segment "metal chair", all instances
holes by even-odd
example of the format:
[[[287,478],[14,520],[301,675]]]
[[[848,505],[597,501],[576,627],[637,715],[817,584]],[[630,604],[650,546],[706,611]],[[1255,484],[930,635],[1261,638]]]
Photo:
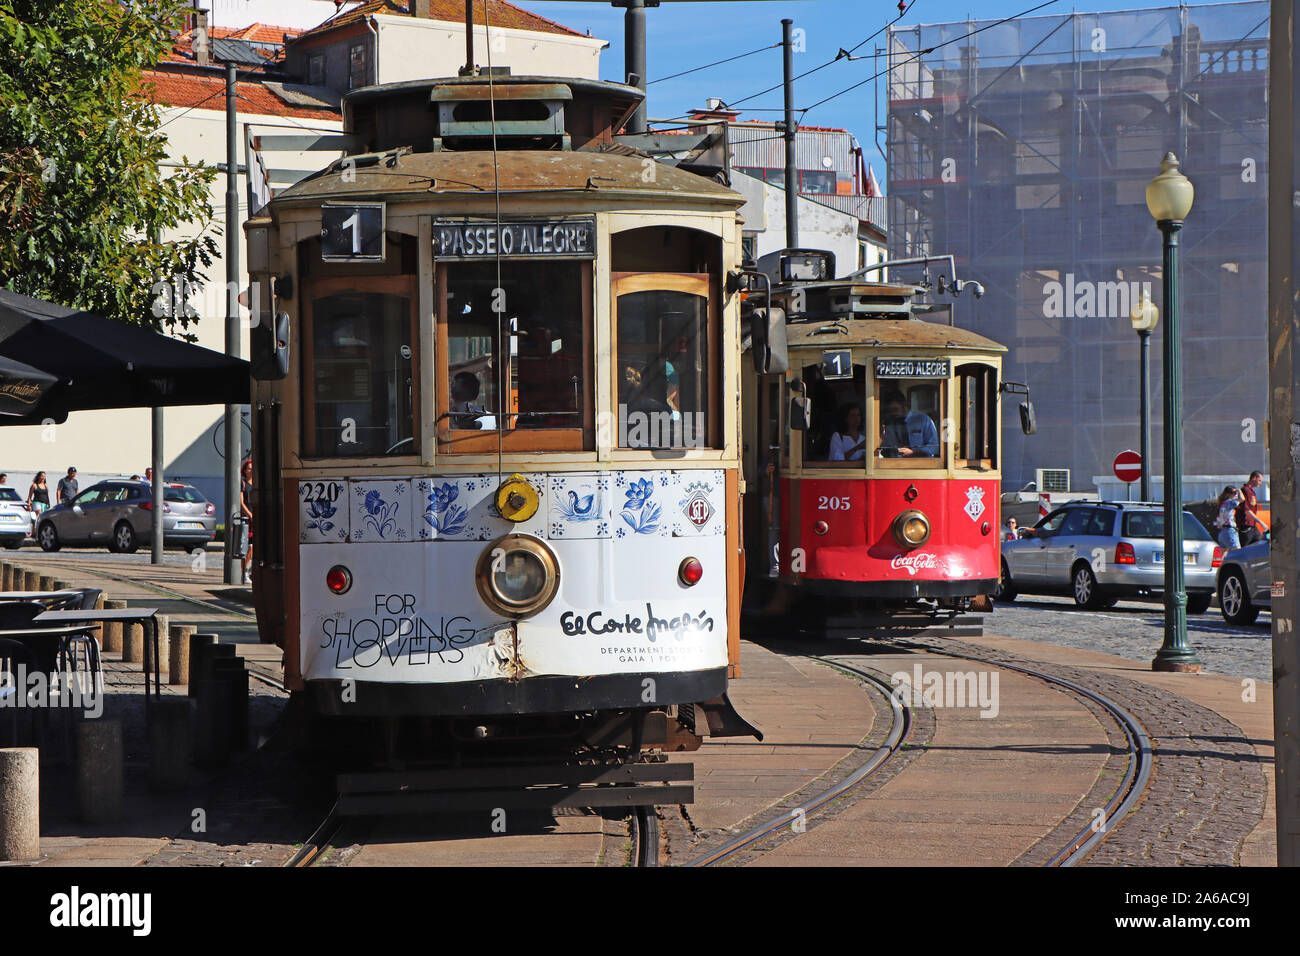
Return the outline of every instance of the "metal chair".
[[[25,674],[36,667],[36,659],[30,648],[16,640],[0,638],[0,713],[7,711],[12,712],[10,746],[19,745],[19,722],[22,712],[27,709],[24,698],[26,691]],[[30,722],[34,733],[38,726],[34,713]]]

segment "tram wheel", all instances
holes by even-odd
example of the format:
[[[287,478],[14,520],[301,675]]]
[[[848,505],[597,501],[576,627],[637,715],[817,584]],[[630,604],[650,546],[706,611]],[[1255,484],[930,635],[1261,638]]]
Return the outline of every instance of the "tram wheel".
[[[1007,603],[1014,601],[1018,594],[1005,560],[1002,560],[999,580],[992,596],[995,601]]]

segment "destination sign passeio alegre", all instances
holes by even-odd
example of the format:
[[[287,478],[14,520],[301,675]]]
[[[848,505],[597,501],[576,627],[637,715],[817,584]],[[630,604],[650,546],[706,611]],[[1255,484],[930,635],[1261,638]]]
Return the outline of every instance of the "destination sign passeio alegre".
[[[947,378],[950,373],[950,359],[899,358],[897,359],[875,359],[875,378]]]
[[[441,259],[473,259],[500,256],[509,257],[530,257],[593,258],[595,253],[595,221],[591,218],[579,219],[510,221],[498,224],[490,221],[436,221],[434,225],[434,255]]]

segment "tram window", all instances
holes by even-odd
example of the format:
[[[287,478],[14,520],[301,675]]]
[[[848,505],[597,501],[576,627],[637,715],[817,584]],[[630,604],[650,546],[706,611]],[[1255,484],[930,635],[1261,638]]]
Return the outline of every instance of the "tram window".
[[[867,453],[866,423],[865,418],[866,366],[854,363],[852,378],[829,380],[825,378],[820,358],[818,362],[803,367],[803,378],[812,407],[810,428],[804,433],[803,461],[805,465],[861,468]]]
[[[567,429],[579,432],[574,447],[582,447],[581,434],[590,405],[586,371],[589,351],[587,311],[583,286],[589,267],[578,261],[504,262],[499,279],[495,263],[457,263],[446,266],[445,332],[446,341],[444,370],[448,399],[445,413],[454,432],[543,429]]]
[[[621,292],[616,285],[617,331],[616,362],[619,444],[628,448],[675,448],[710,447],[713,429],[710,420],[713,380],[709,373],[716,344],[710,341],[708,279],[681,275],[681,285],[699,288],[699,292],[665,288],[643,287],[674,278],[645,275],[620,280],[629,291]]]
[[[310,360],[312,391],[306,412],[307,454],[318,457],[351,457],[413,454],[414,384],[412,365],[412,314],[410,297],[348,290],[311,299]]]
[[[908,467],[940,467],[943,462],[939,428],[937,424],[942,418],[941,411],[945,406],[945,381],[933,379],[882,378],[877,380],[878,442],[875,454],[879,460],[906,462]]]
[[[957,458],[971,468],[996,468],[997,450],[997,376],[994,367],[979,363],[969,363],[957,367],[956,373],[959,390],[959,428],[957,438]]]

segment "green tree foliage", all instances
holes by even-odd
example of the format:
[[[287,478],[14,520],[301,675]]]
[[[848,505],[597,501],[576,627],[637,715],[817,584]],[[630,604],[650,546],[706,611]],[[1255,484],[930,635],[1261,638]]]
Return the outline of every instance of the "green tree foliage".
[[[162,277],[200,284],[217,248],[209,187],[217,170],[181,159],[181,168],[159,166],[167,157],[165,131],[142,71],[159,63],[172,43],[171,31],[180,25],[180,0],[0,0],[0,282],[14,291],[85,309],[132,324],[182,331],[191,320],[184,316],[155,316],[151,288]],[[195,238],[154,243],[150,237],[171,232]]]

